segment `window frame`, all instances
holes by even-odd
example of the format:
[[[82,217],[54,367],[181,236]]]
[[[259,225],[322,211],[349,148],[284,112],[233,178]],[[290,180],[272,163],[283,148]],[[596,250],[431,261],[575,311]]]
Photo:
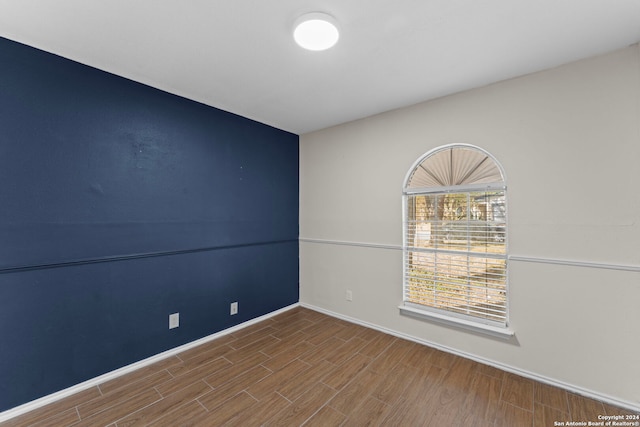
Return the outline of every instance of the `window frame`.
[[[468,144],[448,144],[429,151],[418,158],[410,168],[403,181],[402,196],[403,267],[402,304],[398,307],[401,314],[446,325],[482,333],[509,340],[515,332],[510,328],[509,315],[509,308],[508,229],[507,190],[504,170],[495,157],[482,148]],[[412,253],[408,244],[408,230],[410,222],[409,198],[421,195],[444,195],[454,193],[463,193],[467,194],[484,191],[503,191],[505,207],[505,226],[504,256],[499,258],[505,260],[505,319],[503,324],[468,315],[460,315],[448,310],[408,301],[408,259]],[[501,182],[474,183],[457,185],[425,187],[410,187],[410,182],[415,172],[427,159],[444,150],[454,150],[458,148],[475,151],[487,156],[497,168],[501,176]],[[432,250],[433,254],[442,253],[446,250],[439,252],[437,248]]]

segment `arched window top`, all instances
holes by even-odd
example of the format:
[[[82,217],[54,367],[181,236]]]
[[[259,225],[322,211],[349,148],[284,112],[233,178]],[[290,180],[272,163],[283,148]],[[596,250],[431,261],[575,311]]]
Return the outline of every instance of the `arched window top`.
[[[481,184],[501,184],[505,182],[503,170],[494,158],[487,152],[475,146],[463,144],[452,144],[435,149],[427,153],[418,160],[408,174],[405,180],[405,189],[441,187],[471,186]]]

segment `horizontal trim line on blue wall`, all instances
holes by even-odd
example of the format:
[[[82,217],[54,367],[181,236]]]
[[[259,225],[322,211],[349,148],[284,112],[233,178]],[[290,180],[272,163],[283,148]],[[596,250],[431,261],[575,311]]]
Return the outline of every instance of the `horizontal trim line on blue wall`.
[[[636,272],[640,272],[640,266],[635,265],[613,264],[584,261],[535,257],[508,255],[508,261],[550,264],[578,267],[602,269]],[[300,242],[321,244],[371,248],[395,250],[403,250],[402,245],[392,245],[384,244],[329,240],[306,238],[299,238]]]
[[[83,259],[71,261],[64,261],[52,263],[7,267],[0,267],[0,274],[24,272],[38,270],[58,268],[78,266],[101,263],[115,262],[149,258],[172,256],[213,251],[238,248],[286,243],[298,242],[298,239],[288,239],[284,240],[279,240],[239,244],[187,249],[171,251],[163,251],[111,256],[107,256]]]

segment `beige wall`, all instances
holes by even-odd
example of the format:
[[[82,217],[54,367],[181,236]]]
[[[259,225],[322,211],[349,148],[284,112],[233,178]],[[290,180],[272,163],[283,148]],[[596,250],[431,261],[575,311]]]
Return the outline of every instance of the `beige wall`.
[[[444,347],[608,399],[640,408],[640,151],[640,48],[636,45],[620,51],[301,136],[300,171],[300,282],[302,303]],[[508,189],[509,253],[510,321],[516,339],[505,341],[399,315],[398,307],[402,299],[402,233],[401,189],[406,172],[418,157],[435,147],[450,143],[471,143],[489,151],[505,167]],[[522,258],[550,259],[628,266],[630,271],[584,266],[526,262]],[[353,302],[345,301],[345,290],[353,290]]]

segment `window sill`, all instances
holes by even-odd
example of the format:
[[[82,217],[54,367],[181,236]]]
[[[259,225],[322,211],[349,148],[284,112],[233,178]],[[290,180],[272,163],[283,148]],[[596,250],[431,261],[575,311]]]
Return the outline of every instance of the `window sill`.
[[[404,305],[400,305],[399,308],[401,314],[424,320],[430,321],[450,326],[488,335],[507,340],[511,338],[515,335],[515,331],[508,328],[504,328],[468,321],[463,319],[439,314]]]

